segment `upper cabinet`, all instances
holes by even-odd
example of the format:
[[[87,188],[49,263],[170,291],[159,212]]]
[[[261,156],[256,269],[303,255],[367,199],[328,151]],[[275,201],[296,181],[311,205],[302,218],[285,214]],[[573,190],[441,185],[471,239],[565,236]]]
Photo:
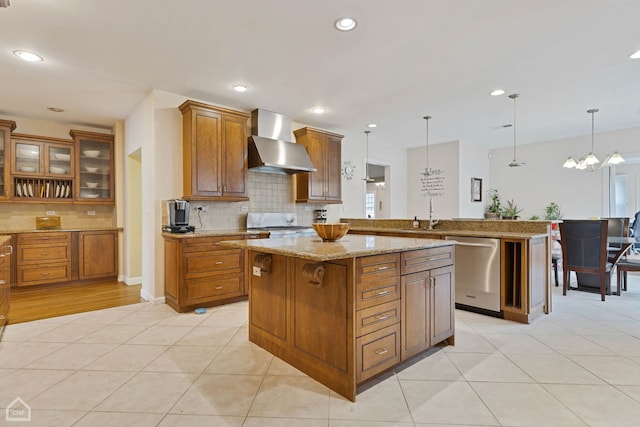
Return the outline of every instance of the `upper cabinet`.
[[[0,200],[6,200],[10,195],[9,189],[10,187],[10,138],[11,132],[16,126],[15,122],[6,120],[0,120]]]
[[[75,196],[76,202],[98,203],[114,203],[115,198],[114,161],[114,139],[113,135],[75,130],[71,130],[70,135],[75,141],[78,153],[75,159],[77,174],[75,189]]]
[[[341,145],[342,135],[312,128],[306,127],[294,131],[297,143],[304,145],[317,172],[301,173],[296,175],[296,202],[335,203],[341,203]]]
[[[187,100],[179,108],[183,114],[183,198],[188,200],[209,199],[236,201],[248,200],[246,187],[247,165],[247,143],[249,114]]]

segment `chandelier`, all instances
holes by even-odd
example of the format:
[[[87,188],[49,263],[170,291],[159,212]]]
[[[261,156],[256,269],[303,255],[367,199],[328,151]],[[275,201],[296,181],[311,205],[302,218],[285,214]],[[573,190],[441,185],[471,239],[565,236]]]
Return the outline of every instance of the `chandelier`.
[[[587,113],[591,114],[592,127],[591,128],[591,150],[585,157],[581,157],[577,162],[571,155],[564,163],[562,167],[570,169],[594,171],[602,167],[608,167],[622,163],[626,160],[616,151],[606,157],[605,161],[600,165],[600,161],[594,153],[594,114],[600,110],[598,109],[588,109]]]

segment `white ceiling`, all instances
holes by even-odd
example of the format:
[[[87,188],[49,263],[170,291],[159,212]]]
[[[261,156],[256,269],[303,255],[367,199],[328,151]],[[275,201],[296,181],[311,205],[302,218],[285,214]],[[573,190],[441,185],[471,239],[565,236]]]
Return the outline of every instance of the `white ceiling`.
[[[154,88],[248,111],[258,107],[289,115],[297,122],[346,134],[345,142],[363,143],[367,123],[376,122],[379,126],[370,136],[371,147],[380,142],[394,147],[425,145],[424,115],[430,115],[430,143],[459,139],[491,148],[513,144],[513,130],[492,128],[513,121],[513,103],[506,95],[519,92],[517,124],[518,144],[591,133],[591,120],[585,110],[597,107],[596,132],[640,126],[640,60],[629,60],[629,55],[640,48],[640,0],[190,0],[178,1],[156,0],[11,0],[11,7],[0,10],[0,116],[27,117],[76,124],[111,126],[116,119],[124,119],[148,91]],[[332,25],[339,16],[351,16],[359,22],[355,31],[340,34]],[[11,53],[17,49],[30,50],[46,58],[43,63],[21,62]],[[247,83],[251,89],[242,95],[231,90],[232,83]],[[309,109],[319,103],[330,109],[322,116],[313,115]],[[488,91],[503,87],[508,94],[490,98]],[[63,107],[64,114],[47,111],[49,106]]]

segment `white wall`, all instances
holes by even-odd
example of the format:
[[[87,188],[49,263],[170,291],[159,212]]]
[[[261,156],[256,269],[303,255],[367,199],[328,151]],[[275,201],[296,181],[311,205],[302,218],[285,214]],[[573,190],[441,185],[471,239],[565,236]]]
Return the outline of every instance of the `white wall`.
[[[429,168],[443,170],[444,188],[441,195],[433,197],[433,202],[434,217],[445,219],[459,216],[459,195],[460,191],[459,162],[459,155],[460,141],[454,141],[429,145]],[[420,219],[429,219],[429,202],[424,193],[421,180],[426,164],[426,146],[407,149],[407,165],[406,169],[407,183],[407,212],[402,218],[412,218],[416,216]]]
[[[525,166],[514,168],[506,166],[512,159],[512,147],[493,150],[490,154],[490,182],[492,187],[498,189],[503,201],[514,199],[518,206],[524,208],[521,218],[528,218],[534,214],[542,215],[546,205],[553,201],[560,205],[565,218],[584,218],[608,216],[608,192],[609,183],[608,168],[592,172],[566,169],[561,166],[570,154],[575,157],[583,156],[591,149],[591,134],[575,137],[518,146],[518,161],[526,162]],[[623,156],[639,152],[640,127],[595,134],[595,153],[602,161],[612,150],[618,150]]]

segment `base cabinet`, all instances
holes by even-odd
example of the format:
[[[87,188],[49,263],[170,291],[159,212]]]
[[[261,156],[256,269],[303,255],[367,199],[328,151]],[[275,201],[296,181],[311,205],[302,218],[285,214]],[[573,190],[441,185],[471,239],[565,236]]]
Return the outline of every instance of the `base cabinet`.
[[[118,254],[117,231],[87,231],[78,233],[78,251],[79,257],[78,268],[79,280],[117,277]]]
[[[10,258],[13,252],[11,244],[11,236],[0,236],[0,338],[2,335],[3,329],[8,320],[7,317],[10,306],[10,287],[11,281],[10,262]]]
[[[176,237],[169,234],[164,234],[164,274],[165,296],[167,304],[179,312],[191,311],[195,308],[213,306],[245,299],[247,294],[244,283],[245,260],[243,250],[221,246],[219,243],[225,240],[239,240],[255,237],[242,234],[229,235],[210,237]]]

